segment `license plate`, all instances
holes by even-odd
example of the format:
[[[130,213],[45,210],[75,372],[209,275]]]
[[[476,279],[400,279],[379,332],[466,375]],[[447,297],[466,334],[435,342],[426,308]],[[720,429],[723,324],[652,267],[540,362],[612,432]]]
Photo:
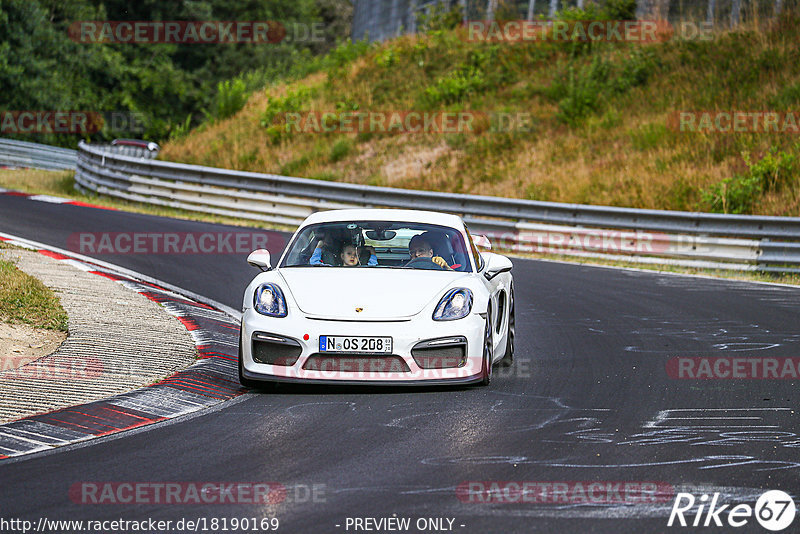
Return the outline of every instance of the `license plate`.
[[[319,343],[319,352],[367,353],[392,353],[392,337],[364,337],[342,336],[320,336]]]

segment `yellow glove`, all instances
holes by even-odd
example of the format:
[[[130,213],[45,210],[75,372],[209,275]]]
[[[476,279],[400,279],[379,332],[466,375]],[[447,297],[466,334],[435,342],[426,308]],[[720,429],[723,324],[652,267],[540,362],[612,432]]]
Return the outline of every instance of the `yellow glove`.
[[[447,263],[442,257],[437,256],[432,258],[432,261],[438,265],[444,268],[450,269],[450,267]]]

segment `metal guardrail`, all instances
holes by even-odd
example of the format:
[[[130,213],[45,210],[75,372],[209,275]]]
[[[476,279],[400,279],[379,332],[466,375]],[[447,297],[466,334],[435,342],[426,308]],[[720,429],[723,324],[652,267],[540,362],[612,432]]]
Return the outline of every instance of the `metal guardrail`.
[[[0,138],[0,166],[26,168],[32,168],[46,170],[73,170],[77,168],[78,154],[76,150],[57,147],[43,144]],[[124,139],[116,139],[108,145],[92,145],[96,146],[102,146],[105,151],[128,156],[155,159],[160,151],[160,147],[157,143],[138,140]]]
[[[41,144],[0,138],[0,166],[31,168],[47,170],[71,170],[76,168],[77,162],[77,151]]]
[[[487,233],[500,248],[523,252],[542,252],[700,267],[788,272],[800,272],[800,217],[747,216],[651,210],[570,204],[378,187],[230,170],[129,157],[108,152],[108,148],[80,143],[75,185],[81,189],[129,200],[218,215],[292,225],[297,224],[313,211],[349,207],[389,207],[433,210],[460,214],[474,230]]]
[[[107,151],[129,156],[142,157],[149,159],[154,159],[159,155],[160,147],[157,143],[133,139],[114,139],[106,148]]]

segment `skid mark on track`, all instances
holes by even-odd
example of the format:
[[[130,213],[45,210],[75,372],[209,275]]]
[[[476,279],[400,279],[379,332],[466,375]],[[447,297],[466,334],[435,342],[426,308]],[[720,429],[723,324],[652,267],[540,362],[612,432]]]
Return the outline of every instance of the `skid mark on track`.
[[[679,320],[654,317],[641,317],[628,316],[621,318],[629,324],[640,324],[628,332],[630,336],[637,336],[648,341],[646,345],[629,345],[623,349],[628,352],[675,354],[675,349],[665,349],[662,344],[667,341],[676,346],[683,346],[679,353],[740,352],[772,350],[781,347],[787,347],[800,342],[800,336],[793,331],[774,331],[757,324],[742,324],[737,322],[714,319],[700,321],[690,318]],[[687,342],[696,342],[697,348],[686,348]]]
[[[610,410],[568,408],[561,400],[539,397],[544,406],[504,410],[502,404],[495,403],[491,409],[498,424],[508,432],[524,432],[549,428],[548,436],[561,435],[561,439],[541,439],[540,443],[548,443],[592,446],[588,451],[575,457],[543,459],[521,454],[474,456],[434,457],[422,459],[421,463],[431,465],[517,465],[522,464],[571,469],[622,469],[649,468],[683,465],[700,470],[725,469],[740,469],[746,465],[752,472],[799,469],[800,463],[795,452],[800,446],[800,436],[795,431],[795,411],[789,408],[749,408],[669,409],[659,411],[653,418],[642,423],[638,430],[611,428],[604,422],[602,413]],[[646,461],[622,463],[599,461],[598,446],[610,447],[602,452],[602,459],[616,456],[615,447],[656,447]],[[416,418],[426,419],[438,415],[432,412],[395,418],[388,426],[409,427]],[[706,451],[699,455],[694,452],[698,446],[736,448],[741,454],[710,454]],[[689,447],[674,448],[675,444]],[[519,425],[520,420],[529,424]]]
[[[604,412],[609,410],[599,409],[577,410],[566,405],[559,398],[530,395],[522,395],[498,392],[491,392],[495,394],[527,398],[526,406],[520,407],[506,403],[504,399],[499,399],[484,408],[485,412],[479,410],[473,414],[477,417],[484,415],[490,416],[495,424],[504,429],[504,432],[523,432],[541,429],[564,420],[580,412],[584,414],[597,411]],[[441,410],[414,413],[393,418],[382,425],[388,427],[413,429],[422,426],[434,418],[451,418],[456,421],[464,416],[462,407],[443,411]],[[588,415],[583,419],[590,419]]]
[[[764,460],[748,455],[708,455],[694,458],[657,461],[622,463],[586,463],[564,459],[537,459],[526,456],[480,456],[458,457],[442,457],[426,458],[421,460],[422,464],[435,466],[456,465],[482,466],[503,464],[512,466],[529,465],[554,468],[589,469],[638,469],[684,465],[691,465],[701,470],[740,467],[746,465],[760,466],[754,471],[767,471],[800,468],[800,462],[772,460]]]
[[[770,343],[748,342],[730,342],[726,343],[723,343],[712,345],[713,348],[720,351],[725,351],[736,352],[758,350],[767,350],[779,347],[783,344],[779,343]]]
[[[625,502],[616,501],[606,502],[543,502],[493,502],[464,500],[458,497],[459,484],[431,485],[411,485],[405,484],[329,488],[329,496],[359,496],[370,497],[377,494],[398,495],[421,499],[426,505],[435,502],[437,515],[458,517],[460,522],[469,524],[469,518],[495,517],[540,517],[563,518],[628,519],[663,518],[665,525],[673,504],[674,496],[681,492],[712,495],[718,493],[720,503],[754,503],[763,492],[763,488],[729,486],[706,484],[683,484],[669,485],[670,490],[653,496],[651,501],[636,500]],[[403,508],[395,509],[398,514],[405,513]],[[410,503],[412,511],[415,505]]]
[[[478,502],[460,503],[437,505],[438,512],[447,515],[454,515],[468,522],[468,517],[516,517],[574,519],[663,519],[665,527],[674,501],[670,498],[655,502],[594,503],[588,502],[560,503],[482,503]],[[697,494],[710,494],[719,493],[719,503],[754,503],[765,490],[758,488],[709,485],[679,485],[674,487],[675,493],[682,492]]]
[[[343,406],[348,408],[348,411],[353,412],[357,410],[357,403],[348,401],[320,401],[318,402],[306,402],[286,407],[284,411],[293,416],[299,415],[295,413],[295,412],[301,409],[323,406]],[[319,412],[315,411],[312,413],[316,414]]]

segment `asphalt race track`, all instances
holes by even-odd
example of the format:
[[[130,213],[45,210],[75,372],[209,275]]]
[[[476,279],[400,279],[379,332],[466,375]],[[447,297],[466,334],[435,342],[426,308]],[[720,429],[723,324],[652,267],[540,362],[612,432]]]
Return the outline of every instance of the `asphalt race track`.
[[[31,520],[206,519],[210,532],[211,519],[277,518],[284,533],[363,532],[375,524],[354,519],[410,518],[409,532],[547,532],[658,533],[699,530],[695,527],[666,526],[678,491],[713,498],[729,506],[720,519],[736,504],[753,504],[765,490],[784,490],[800,505],[799,379],[673,379],[676,358],[722,357],[755,359],[800,357],[800,289],[768,285],[514,259],[518,345],[514,367],[496,370],[489,388],[401,388],[287,387],[243,396],[200,414],[75,446],[0,462],[0,517]],[[0,195],[0,231],[64,248],[74,232],[192,232],[243,229],[45,202]],[[90,504],[74,498],[69,489],[83,482],[256,482],[274,481],[286,487],[285,498],[271,504]],[[92,255],[239,308],[243,288],[255,273],[238,254],[195,254],[181,255]],[[525,502],[507,490],[504,498],[486,498],[492,481],[507,489],[527,481],[555,491]],[[752,516],[743,527],[708,527],[703,532],[768,532]],[[800,532],[800,517],[784,532]],[[690,526],[695,517],[696,506],[685,515]]]

